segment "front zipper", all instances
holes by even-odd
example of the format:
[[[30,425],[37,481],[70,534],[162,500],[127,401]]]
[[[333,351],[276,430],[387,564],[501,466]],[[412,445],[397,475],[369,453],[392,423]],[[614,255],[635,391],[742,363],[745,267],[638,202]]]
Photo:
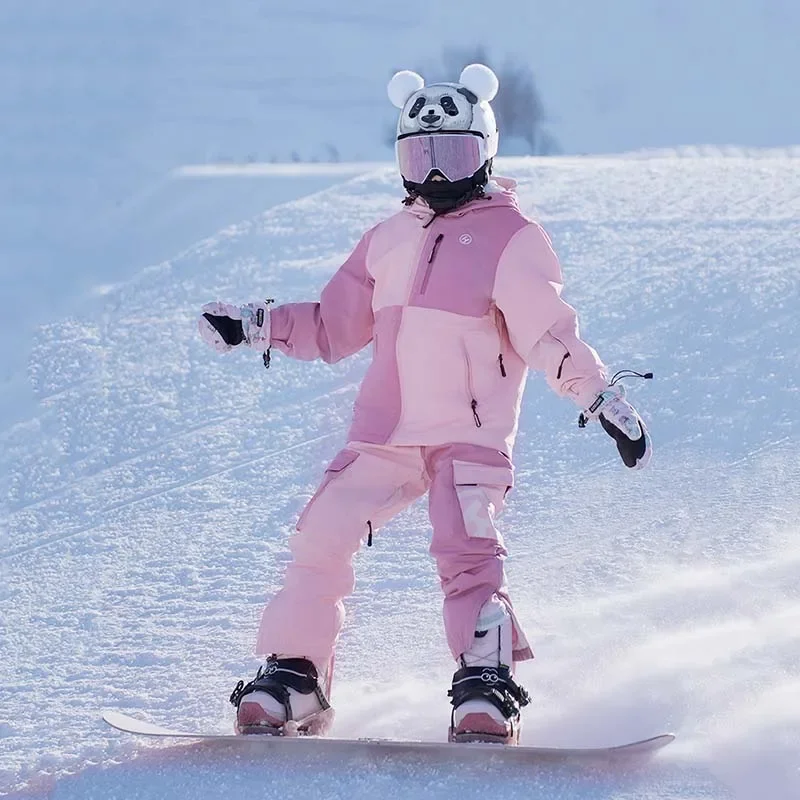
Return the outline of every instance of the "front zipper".
[[[476,427],[479,428],[483,425],[477,410],[478,404],[475,395],[472,372],[472,367],[467,348],[465,343],[463,343],[463,351],[466,370],[467,386],[467,390],[470,400],[470,406]]]
[[[498,355],[498,364],[501,377],[507,378],[507,371],[504,362],[503,347],[504,349],[503,336],[503,332],[505,328],[504,321],[502,315],[494,302],[490,306],[489,315],[493,325],[499,337],[500,351]]]
[[[432,248],[427,260],[427,264],[420,287],[419,294],[421,295],[425,294],[432,270],[434,260],[439,246],[444,237],[443,233],[439,233],[436,237]]]

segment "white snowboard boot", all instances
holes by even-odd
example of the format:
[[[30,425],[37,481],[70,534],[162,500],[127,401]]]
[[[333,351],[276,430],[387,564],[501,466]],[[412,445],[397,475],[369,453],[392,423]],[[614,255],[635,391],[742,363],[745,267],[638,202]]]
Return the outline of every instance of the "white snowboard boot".
[[[324,735],[332,723],[334,713],[327,698],[329,687],[328,676],[324,673],[320,674],[313,662],[303,657],[270,656],[265,665],[260,667],[254,680],[246,685],[240,680],[229,699],[237,709],[236,732],[242,734],[255,733],[286,736],[307,735]]]
[[[459,663],[461,668],[454,674],[452,687],[449,693],[453,707],[449,737],[450,742],[492,742],[506,744],[518,744],[520,728],[520,708],[531,702],[527,692],[513,680],[512,641],[513,632],[512,621],[505,607],[497,600],[486,604],[482,610],[470,650],[462,654]]]

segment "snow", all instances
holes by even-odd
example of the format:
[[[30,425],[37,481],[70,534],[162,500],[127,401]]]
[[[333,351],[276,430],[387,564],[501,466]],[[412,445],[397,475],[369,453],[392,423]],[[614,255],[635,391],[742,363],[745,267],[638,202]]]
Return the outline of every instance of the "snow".
[[[217,230],[336,182],[319,164],[291,164],[294,176],[236,183],[231,176],[253,161],[390,161],[387,132],[394,128],[395,110],[386,97],[386,83],[395,68],[419,68],[430,78],[443,77],[441,61],[446,50],[482,46],[500,69],[510,59],[533,69],[547,113],[547,128],[565,153],[624,152],[646,148],[796,147],[800,120],[795,77],[800,70],[800,5],[790,0],[623,0],[599,5],[593,0],[505,0],[493,4],[489,23],[484,0],[459,0],[457,13],[449,2],[352,0],[334,7],[324,0],[296,0],[290,4],[244,0],[229,5],[202,0],[171,0],[167,3],[138,0],[4,0],[0,9],[0,172],[0,297],[3,302],[0,339],[23,343],[6,349],[0,361],[0,419],[21,418],[20,395],[30,404],[25,373],[35,326],[73,313],[96,294],[129,279],[145,266],[170,258]],[[203,179],[176,181],[176,172],[187,165],[207,170]]]
[[[800,793],[800,661],[797,515],[799,128],[797,94],[799,6],[790,0],[620,0],[611,4],[509,0],[494,4],[489,25],[484,2],[436,3],[262,3],[6,0],[0,13],[0,169],[0,741],[0,795],[67,799],[249,796],[392,797],[706,798],[796,798]],[[533,68],[563,159],[505,162],[504,171],[520,176],[523,205],[545,221],[565,262],[569,297],[582,311],[584,332],[612,366],[654,370],[657,379],[630,388],[652,427],[657,458],[642,475],[625,472],[599,430],[578,431],[575,411],[531,378],[517,453],[518,483],[505,519],[514,595],[539,657],[521,673],[533,696],[524,742],[598,746],[674,728],[680,738],[642,773],[599,775],[379,761],[265,762],[259,754],[138,742],[101,725],[99,711],[112,707],[168,724],[230,729],[230,688],[256,668],[251,649],[260,608],[280,580],[287,534],[328,459],[340,447],[367,353],[335,367],[276,359],[269,373],[246,354],[219,359],[196,339],[193,320],[199,304],[210,299],[312,299],[364,229],[397,207],[398,193],[385,134],[394,122],[384,85],[396,67],[435,72],[443,49],[483,43],[497,62],[514,57]],[[375,547],[359,556],[359,580],[337,666],[337,735],[444,737],[450,664],[445,652],[424,506],[417,505],[375,536]],[[633,151],[626,156],[582,157],[573,154]]]
[[[231,4],[197,0],[114,0],[3,0],[0,16],[0,107],[4,113],[0,146],[0,260],[44,284],[54,282],[75,302],[86,276],[113,270],[129,277],[145,264],[165,259],[215,230],[207,215],[187,232],[183,213],[176,228],[140,214],[143,201],[155,198],[166,219],[192,202],[164,177],[183,164],[260,161],[386,160],[392,157],[386,133],[394,128],[395,110],[386,97],[386,83],[395,68],[421,69],[430,78],[443,77],[442,54],[449,49],[483,47],[498,66],[512,59],[533,69],[548,117],[547,127],[565,154],[594,153],[697,145],[767,147],[797,145],[800,116],[795,76],[800,72],[800,6],[793,0],[621,0],[600,4],[593,0],[503,0],[492,4],[490,20],[484,0],[459,0],[456,13],[451,2],[354,0],[333,5],[325,0],[295,0],[291,3],[239,0]],[[259,212],[234,190],[227,192],[228,224]],[[5,277],[0,292],[21,309],[36,308],[37,296],[22,296]],[[29,309],[0,330],[28,324]],[[129,250],[119,251],[117,232],[123,228]],[[270,184],[273,195],[286,188]]]
[[[486,797],[677,798],[796,798],[800,789],[800,645],[798,447],[800,160],[790,148],[754,153],[746,150],[504,160],[499,171],[519,178],[521,202],[547,226],[564,263],[568,299],[581,310],[584,334],[612,367],[654,371],[656,378],[630,385],[630,395],[649,421],[656,449],[650,469],[626,472],[600,429],[578,430],[576,409],[550,394],[539,376],[530,378],[516,453],[517,484],[502,524],[513,555],[507,564],[514,598],[536,650],[537,661],[522,665],[519,677],[534,696],[522,737],[526,744],[595,746],[673,730],[679,739],[643,770],[598,775],[558,770],[528,771],[482,763],[467,768],[396,760],[314,759],[299,763],[215,746],[156,744],[125,736],[101,724],[102,709],[116,709],[175,727],[229,731],[234,711],[226,699],[236,681],[254,671],[253,640],[264,598],[279,585],[292,523],[343,439],[368,352],[333,366],[275,357],[268,373],[251,353],[217,357],[195,335],[196,309],[209,299],[247,300],[267,294],[281,301],[313,298],[365,228],[398,207],[397,175],[389,166],[358,177],[325,176],[327,189],[239,220],[219,219],[219,232],[144,270],[98,281],[90,298],[64,299],[36,331],[25,385],[5,386],[10,412],[0,428],[0,608],[0,792],[32,798],[182,798],[303,795],[330,798]],[[375,535],[375,546],[358,555],[358,583],[338,655],[335,734],[444,739],[449,712],[446,693],[453,667],[444,646],[438,584],[426,550],[429,533],[424,504],[417,504]],[[259,179],[219,178],[216,198],[259,190]],[[24,290],[58,301],[58,288],[39,286],[33,274]],[[3,359],[13,352],[15,339],[6,337]]]

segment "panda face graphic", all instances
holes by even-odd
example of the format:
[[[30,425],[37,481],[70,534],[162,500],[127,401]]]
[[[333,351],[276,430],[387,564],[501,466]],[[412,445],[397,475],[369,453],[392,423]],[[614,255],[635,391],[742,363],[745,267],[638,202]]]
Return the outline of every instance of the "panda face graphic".
[[[476,99],[472,93],[455,84],[435,84],[421,89],[410,97],[403,108],[399,124],[399,133],[404,134],[453,130],[469,130],[473,121],[473,105]]]

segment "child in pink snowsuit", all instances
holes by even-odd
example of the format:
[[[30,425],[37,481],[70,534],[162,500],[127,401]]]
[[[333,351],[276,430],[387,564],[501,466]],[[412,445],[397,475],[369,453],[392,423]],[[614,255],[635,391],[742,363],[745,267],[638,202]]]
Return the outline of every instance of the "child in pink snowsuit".
[[[643,467],[650,458],[650,443],[644,423],[616,386],[612,388],[597,353],[580,339],[575,311],[561,299],[561,269],[546,232],[520,212],[512,180],[491,177],[492,159],[497,150],[497,128],[489,103],[497,90],[497,79],[487,67],[470,65],[457,82],[427,86],[416,73],[399,72],[389,85],[389,96],[402,111],[398,128],[397,159],[408,195],[403,210],[369,230],[323,290],[319,302],[280,305],[211,303],[204,307],[199,326],[203,337],[219,351],[246,344],[262,352],[274,348],[294,358],[335,363],[372,343],[373,356],[357,398],[346,447],[335,456],[290,538],[292,558],[281,590],[264,609],[257,650],[270,658],[254,680],[233,692],[240,732],[325,732],[333,715],[328,700],[333,653],[344,618],[343,600],[354,590],[353,556],[370,534],[427,492],[433,535],[431,549],[444,591],[444,622],[449,648],[458,666],[452,685],[451,741],[518,741],[520,709],[529,699],[513,677],[514,663],[532,658],[531,649],[513,608],[504,574],[505,544],[496,524],[514,480],[511,457],[528,368],[542,370],[555,393],[573,400],[588,419],[600,419],[629,467]]]

